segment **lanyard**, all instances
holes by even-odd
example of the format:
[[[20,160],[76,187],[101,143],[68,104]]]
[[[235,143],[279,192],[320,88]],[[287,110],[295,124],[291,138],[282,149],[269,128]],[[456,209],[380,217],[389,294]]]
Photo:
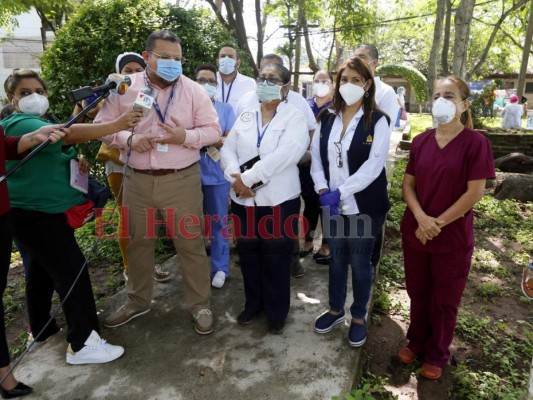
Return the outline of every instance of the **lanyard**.
[[[172,90],[166,105],[164,113],[162,113],[159,105],[157,99],[154,102],[154,107],[159,117],[159,118],[164,125],[166,117],[170,105],[172,101],[177,83],[176,81],[173,86]],[[146,74],[145,76],[145,82],[146,86],[151,86],[147,79]]]
[[[258,114],[257,110],[256,112],[256,117],[257,127],[256,125],[257,131],[257,147],[259,148],[261,144],[263,138],[270,124],[274,118],[276,114],[276,111],[274,114],[272,118],[268,123],[263,129],[261,133]]]
[[[235,79],[230,83],[227,97],[225,97],[225,91],[224,86],[225,88],[225,84],[222,80],[222,100],[224,103],[228,103],[230,95],[232,88],[233,82],[234,84]]]

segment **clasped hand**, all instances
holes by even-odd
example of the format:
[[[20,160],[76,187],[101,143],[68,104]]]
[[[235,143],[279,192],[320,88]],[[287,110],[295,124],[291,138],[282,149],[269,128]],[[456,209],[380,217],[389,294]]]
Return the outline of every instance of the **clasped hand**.
[[[329,211],[329,217],[339,215],[339,206],[341,194],[338,188],[337,190],[331,191],[327,190],[321,194],[319,198],[320,206],[325,207],[329,207],[325,209]]]
[[[230,175],[235,178],[235,180],[232,185],[231,185],[238,197],[243,198],[251,198],[255,196],[255,193],[247,186],[243,183],[240,173],[234,173]]]
[[[156,148],[158,144],[183,144],[186,137],[186,133],[185,129],[179,120],[172,116],[171,118],[175,126],[166,125],[168,124],[158,123],[159,127],[166,133],[162,135],[155,137],[144,134],[134,134],[132,140],[132,150],[141,153],[149,151]]]
[[[445,221],[429,216],[424,214],[424,215],[417,217],[418,227],[415,233],[415,235],[420,242],[424,245],[426,244],[428,240],[431,240],[439,235],[441,231],[442,226],[444,225]]]

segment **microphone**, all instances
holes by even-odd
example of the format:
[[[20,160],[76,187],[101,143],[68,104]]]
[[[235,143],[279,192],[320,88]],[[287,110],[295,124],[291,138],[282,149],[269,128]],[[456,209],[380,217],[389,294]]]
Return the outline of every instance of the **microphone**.
[[[107,97],[105,96],[109,93],[123,95],[127,90],[131,84],[131,79],[129,76],[118,74],[112,74],[107,77],[105,85],[94,87],[86,86],[72,91],[68,93],[69,100],[73,103],[77,103],[85,99],[94,95]]]
[[[128,89],[131,84],[131,79],[129,76],[115,73],[114,74],[110,74],[106,80],[105,84],[102,86],[93,88],[93,92],[99,94],[109,91],[112,94],[116,94],[123,95]]]
[[[147,86],[140,90],[137,96],[133,106],[133,110],[142,110],[143,115],[142,116],[143,118],[148,114],[152,107],[155,102],[155,92],[153,88]]]

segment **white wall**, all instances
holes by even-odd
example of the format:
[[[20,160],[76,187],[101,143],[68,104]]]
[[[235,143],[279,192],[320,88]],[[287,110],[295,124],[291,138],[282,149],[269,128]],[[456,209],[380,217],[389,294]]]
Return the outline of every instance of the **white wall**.
[[[30,12],[17,17],[19,26],[9,32],[4,29],[0,29],[0,99],[6,98],[3,86],[4,81],[11,73],[14,68],[25,68],[40,71],[40,57],[43,52],[40,29],[41,22],[36,12],[33,10]]]

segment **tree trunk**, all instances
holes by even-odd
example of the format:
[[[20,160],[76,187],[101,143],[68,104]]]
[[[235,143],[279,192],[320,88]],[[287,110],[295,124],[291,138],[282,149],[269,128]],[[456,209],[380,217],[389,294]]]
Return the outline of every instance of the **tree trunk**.
[[[452,70],[454,75],[458,76],[463,79],[466,77],[467,50],[468,48],[470,27],[473,15],[473,11],[475,3],[475,0],[461,0],[460,4],[456,11],[455,22],[455,29],[454,52]]]
[[[303,34],[305,42],[305,46],[309,64],[309,68],[315,73],[319,70],[319,68],[314,58],[309,36],[308,22],[305,13],[303,15]]]
[[[483,64],[485,62],[489,52],[493,45],[493,42],[502,25],[505,20],[511,13],[520,8],[526,4],[528,0],[522,0],[517,2],[510,8],[502,13],[500,17],[494,26],[490,36],[488,40],[484,50],[480,58],[476,64],[472,69],[466,76],[468,80],[473,76],[475,76],[478,71]]]
[[[238,0],[231,0],[234,13],[235,23],[235,29],[234,34],[241,49],[246,53],[253,68],[256,76],[258,75],[258,69],[256,63],[254,62],[254,58],[248,45],[248,42],[244,20],[243,11],[243,4]]]
[[[332,33],[333,39],[332,37],[332,42],[329,53],[327,62],[327,66],[326,69],[331,71],[335,68],[333,68],[332,59],[333,51],[336,45],[336,25],[337,19],[336,21],[336,16],[334,16],[333,28]]]
[[[304,5],[302,0],[299,0],[298,7],[298,18],[296,28],[295,58],[293,90],[299,92],[299,81],[301,58],[301,35],[302,29],[304,22]]]
[[[263,56],[264,31],[263,22],[261,16],[261,5],[260,0],[255,0],[255,11],[257,30],[257,41],[258,45],[257,52],[257,57],[256,59],[258,64],[259,64]]]
[[[437,10],[435,23],[433,37],[433,41],[429,59],[427,78],[427,98],[430,99],[432,98],[433,88],[433,83],[437,76],[437,68],[438,56],[440,49],[443,30],[443,19],[445,15],[446,11],[446,2],[442,1],[437,1]]]
[[[533,0],[531,0],[529,10],[529,17],[524,45],[524,50],[523,50],[521,66],[518,81],[517,94],[520,98],[524,95],[525,81],[527,70],[529,56],[529,52],[531,48],[532,39],[533,35]]]
[[[444,28],[444,32],[443,45],[441,57],[441,63],[442,71],[444,76],[449,76],[449,66],[448,62],[449,48],[450,39],[451,21],[451,15],[452,11],[451,6],[451,0],[444,0],[446,7],[446,15]]]

